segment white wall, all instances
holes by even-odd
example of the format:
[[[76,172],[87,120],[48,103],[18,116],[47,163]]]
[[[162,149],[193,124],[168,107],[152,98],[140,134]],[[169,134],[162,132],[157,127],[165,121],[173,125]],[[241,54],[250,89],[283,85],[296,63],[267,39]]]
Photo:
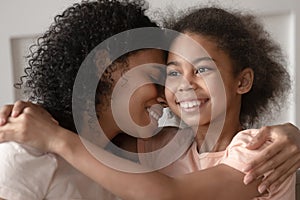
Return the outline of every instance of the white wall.
[[[159,0],[150,0],[150,6],[153,8],[163,9],[170,4],[175,9],[183,9],[195,5],[204,4],[217,4],[231,8],[237,8],[249,10],[255,13],[261,17],[267,28],[272,35],[283,48],[289,60],[289,68],[293,83],[293,92],[290,97],[288,104],[280,116],[276,117],[272,123],[278,123],[291,122],[295,124],[299,127],[300,125],[300,68],[295,67],[300,64],[300,55],[300,37],[295,37],[300,34],[300,1],[294,0],[243,0],[228,0],[224,1],[196,0],[189,0],[188,2],[180,0],[167,0],[163,1]]]
[[[80,0],[28,0],[24,1],[14,0],[0,0],[0,22],[1,26],[0,37],[0,87],[0,105],[11,103],[15,101],[13,85],[13,72],[11,52],[11,39],[14,38],[36,35],[44,32],[53,20],[54,16],[59,13],[72,4]],[[227,7],[251,9],[263,18],[267,24],[271,25],[271,30],[275,30],[281,41],[290,59],[291,71],[294,77],[294,89],[295,93],[292,97],[292,103],[287,115],[278,121],[290,121],[300,126],[300,70],[295,67],[300,64],[300,57],[295,55],[300,54],[300,37],[296,37],[300,32],[300,2],[296,0],[244,0],[228,0],[226,1],[212,1]],[[208,0],[191,0],[187,1],[177,0],[148,0],[151,9],[160,9],[164,10],[167,6],[172,5],[174,9],[184,8],[201,3],[208,3]],[[279,16],[278,20],[274,22],[274,17]],[[281,24],[283,19],[285,25]],[[282,38],[281,34],[286,34]]]
[[[18,37],[30,36],[42,33],[47,29],[56,14],[62,11],[68,6],[78,1],[72,0],[27,0],[23,1],[17,0],[0,0],[0,47],[0,94],[0,105],[10,103],[14,101],[13,76],[11,50],[11,38]]]

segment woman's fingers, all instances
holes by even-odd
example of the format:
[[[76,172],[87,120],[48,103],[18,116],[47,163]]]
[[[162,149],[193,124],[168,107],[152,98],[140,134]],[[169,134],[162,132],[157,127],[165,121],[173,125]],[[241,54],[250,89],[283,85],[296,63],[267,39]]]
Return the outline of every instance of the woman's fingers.
[[[300,152],[300,138],[299,129],[291,124],[287,123],[287,124],[265,127],[261,128],[256,136],[252,141],[253,142],[246,147],[252,150],[260,147],[262,143],[267,142],[272,143],[258,154],[254,160],[250,161],[248,165],[244,170],[246,172],[253,171],[255,168],[255,172],[260,176],[262,172],[264,173],[269,170],[271,170],[277,167],[289,159],[295,154]]]
[[[47,152],[50,148],[49,149],[50,144],[53,146],[57,145],[53,141],[56,139],[55,134],[60,127],[55,123],[53,121],[49,113],[49,116],[42,112],[38,106],[34,107],[26,107],[21,114],[17,117],[9,117],[6,124],[0,127],[0,142],[14,141],[15,142],[28,145],[39,150]]]
[[[256,149],[260,147],[269,139],[270,131],[271,131],[269,127],[262,127],[262,128],[258,130],[257,134],[255,135],[247,146],[247,148],[252,150]]]
[[[8,118],[11,114],[13,107],[13,105],[5,105],[1,107],[0,112],[0,126],[4,125],[7,121]]]
[[[267,175],[257,189],[261,192],[264,192],[268,188],[274,189],[278,187],[288,178],[294,174],[296,170],[300,167],[300,136],[298,128],[291,124],[287,123],[287,124],[280,125],[267,127],[260,129],[258,134],[247,147],[249,149],[255,149],[261,147],[263,141],[270,143],[263,151],[259,153],[255,159],[251,161],[248,165],[244,170],[247,173],[244,178],[244,183],[247,184],[259,177]]]
[[[20,115],[26,107],[31,106],[29,105],[33,105],[33,104],[29,102],[25,102],[20,100],[16,102],[13,107],[11,115],[12,117],[16,117]]]
[[[29,102],[19,101],[18,100],[15,104],[11,105],[5,105],[1,107],[0,112],[0,126],[3,125],[7,122],[8,117],[13,116],[11,117],[16,117],[20,115],[26,107],[28,107],[30,106],[35,105]]]
[[[7,123],[0,127],[0,143],[10,141],[16,136],[15,133],[16,131],[17,133],[20,128],[19,127],[18,120],[19,119],[10,117],[7,119]],[[17,140],[16,142],[18,142]]]
[[[270,184],[273,184],[274,181],[282,176],[283,176],[287,175],[285,174],[297,161],[298,156],[300,155],[297,147],[295,146],[289,146],[282,148],[282,144],[275,144],[275,143],[271,145],[266,149],[266,152],[262,152],[257,159],[254,160],[251,165],[256,166],[248,172],[244,178],[244,182],[247,184],[251,181],[258,177],[262,176],[266,173],[271,171],[272,177],[267,180],[270,181]],[[272,148],[273,149],[282,149],[282,150],[271,153]],[[263,157],[265,156],[270,158],[266,161]],[[261,164],[257,163],[261,162]]]
[[[278,187],[289,177],[295,173],[299,166],[298,159],[299,161],[299,155],[297,154],[293,156],[288,161],[283,163],[283,164],[276,168],[266,177],[264,179],[260,185],[260,186],[265,185],[267,189],[268,188],[272,189],[272,190]]]
[[[273,143],[257,155],[254,159],[250,161],[245,169],[243,169],[244,172],[248,172],[252,171],[256,178],[257,177],[263,175],[262,172],[265,173],[266,171],[264,170],[270,170],[274,169],[274,165],[278,166],[279,165],[280,165],[282,161],[274,158],[276,158],[277,154],[280,154],[280,151],[284,148],[283,146],[284,144],[277,142],[279,143]],[[258,171],[260,168],[261,170],[262,171]],[[289,154],[289,152],[287,156],[291,155]],[[257,170],[255,171],[252,170]]]

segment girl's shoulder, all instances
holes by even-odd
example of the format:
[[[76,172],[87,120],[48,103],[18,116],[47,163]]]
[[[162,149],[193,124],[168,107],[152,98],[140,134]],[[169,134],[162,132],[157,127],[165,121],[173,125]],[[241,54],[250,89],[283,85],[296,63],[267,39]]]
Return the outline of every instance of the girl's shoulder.
[[[229,146],[235,145],[236,143],[246,145],[259,133],[259,129],[247,129],[243,130],[237,133],[233,138]]]

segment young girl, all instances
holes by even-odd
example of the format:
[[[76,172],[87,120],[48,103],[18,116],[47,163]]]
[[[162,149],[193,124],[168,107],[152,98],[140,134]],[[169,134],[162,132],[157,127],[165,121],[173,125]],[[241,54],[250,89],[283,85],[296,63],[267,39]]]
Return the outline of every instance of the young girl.
[[[38,39],[38,43],[33,47],[34,52],[30,55],[29,65],[26,69],[26,74],[22,79],[25,88],[31,101],[37,102],[49,111],[61,126],[65,127],[76,132],[72,116],[72,90],[75,79],[82,62],[94,47],[108,38],[123,31],[141,27],[158,27],[143,13],[147,8],[143,2],[135,1],[90,1],[72,5],[61,14],[55,17],[55,21],[44,35]],[[117,199],[117,197],[104,189],[96,183],[78,171],[60,157],[53,154],[47,154],[20,144],[11,142],[0,144],[0,172],[0,199],[18,200],[65,199]],[[97,92],[98,100],[97,104],[99,109],[105,109],[106,94],[112,86],[111,76],[115,77],[136,65],[151,63],[165,63],[165,53],[155,49],[148,49],[133,52],[124,55],[111,64],[106,73],[102,78]],[[155,84],[149,84],[141,88],[149,93],[143,98],[136,98],[137,104],[144,104],[147,100],[149,107],[153,104],[158,104],[157,100],[158,92]],[[137,117],[147,120],[150,113],[144,108],[139,107],[134,110],[142,114]],[[161,71],[157,70],[148,71],[148,75],[142,78],[150,82],[150,76]],[[39,132],[46,131],[47,127],[40,127]],[[117,133],[111,132],[108,136],[112,138]],[[106,129],[110,128],[111,123],[107,123]],[[107,117],[104,113],[100,113],[101,117]]]
[[[184,17],[176,23],[175,29],[182,31],[204,47],[208,54],[204,57],[200,53],[195,68],[183,58],[174,54],[169,54],[168,61],[166,87],[166,98],[171,109],[196,131],[196,140],[182,158],[162,171],[171,174],[173,178],[164,175],[158,172],[152,172],[141,174],[124,173],[107,167],[90,155],[77,136],[51,122],[48,116],[43,117],[39,112],[33,112],[35,108],[26,108],[23,114],[16,118],[9,118],[8,124],[0,128],[3,140],[12,139],[48,151],[57,153],[78,169],[105,187],[124,199],[251,199],[260,195],[256,189],[258,180],[246,186],[243,182],[243,174],[240,168],[246,164],[248,160],[243,160],[243,156],[250,158],[266,147],[263,147],[257,151],[246,150],[245,146],[255,134],[254,129],[237,133],[258,119],[264,107],[269,104],[269,100],[276,100],[284,93],[285,85],[289,81],[285,69],[276,60],[280,54],[273,54],[276,49],[252,18],[231,14],[221,9],[211,8],[204,8],[196,11]],[[201,140],[205,136],[208,126],[218,122],[219,116],[223,116],[226,112],[225,123],[219,138],[212,152],[203,154],[198,151],[202,144]],[[279,189],[272,188],[259,199],[293,199],[294,192],[293,178],[288,178]],[[219,96],[209,88],[217,79],[218,70],[222,78],[226,96],[226,106],[214,108],[214,114],[210,111]],[[256,102],[243,103],[245,95],[253,97],[268,83],[258,78],[265,74],[282,79],[278,84],[273,84],[276,79],[268,86],[269,91],[264,91],[260,93],[261,103],[257,103],[252,107],[246,107]],[[152,150],[153,139],[148,142],[139,141],[139,149],[143,148]],[[174,41],[173,49],[185,47],[179,38]],[[44,133],[36,133],[39,126],[45,129]],[[220,29],[224,31],[220,35],[226,35],[222,38],[217,35]],[[218,92],[220,85],[216,85],[214,89]],[[271,67],[260,65],[268,63]],[[264,193],[263,186],[259,192]],[[197,110],[201,111],[198,118]],[[267,92],[267,96],[261,96]],[[20,127],[19,123],[25,125]],[[30,126],[25,126],[30,122]],[[257,60],[259,57],[262,61]]]

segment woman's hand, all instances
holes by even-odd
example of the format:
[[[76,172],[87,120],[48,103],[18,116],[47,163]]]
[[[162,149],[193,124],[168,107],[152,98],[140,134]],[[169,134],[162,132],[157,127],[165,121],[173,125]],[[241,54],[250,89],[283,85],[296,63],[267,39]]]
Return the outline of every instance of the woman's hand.
[[[26,107],[36,108],[36,112],[40,112],[42,115],[46,115],[50,117],[54,122],[58,124],[58,122],[44,109],[40,106],[36,104],[30,103],[32,102],[27,102],[19,100],[14,104],[8,105],[4,105],[0,110],[0,126],[5,124],[7,121],[9,117],[18,117],[23,111]]]
[[[253,160],[249,163],[248,167],[243,171],[248,172],[244,178],[245,185],[260,176],[269,171],[274,169],[262,182],[259,187],[260,193],[268,188],[275,188],[279,186],[300,167],[300,130],[295,126],[289,123],[286,124],[271,126],[264,127],[260,129],[258,134],[246,148],[252,149],[256,149],[260,146],[267,141],[271,141],[271,144],[263,151]]]
[[[59,144],[58,140],[57,135],[60,129],[62,129],[49,113],[40,106],[29,103],[24,102],[20,102],[14,106],[9,105],[2,108],[1,113],[2,119],[5,119],[5,123],[0,128],[0,142],[13,141],[20,143],[29,145],[30,146],[46,152],[49,151],[54,151],[55,146]],[[17,113],[13,116],[7,117],[7,115],[15,113],[14,107],[17,107]]]

